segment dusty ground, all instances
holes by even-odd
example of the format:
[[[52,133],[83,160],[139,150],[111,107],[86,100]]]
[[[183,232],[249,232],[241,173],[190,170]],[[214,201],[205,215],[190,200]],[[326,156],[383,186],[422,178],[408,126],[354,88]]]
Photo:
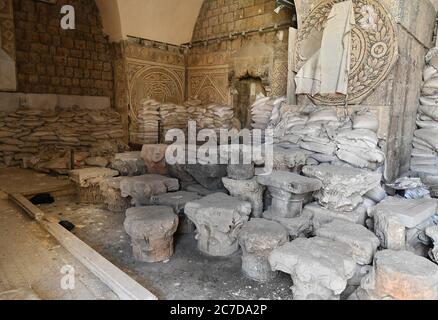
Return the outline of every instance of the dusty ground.
[[[31,288],[42,300],[100,300],[117,299],[116,295],[67,251],[51,236],[35,222],[30,219],[13,205],[7,201],[0,200],[0,292],[8,291],[23,288]],[[75,268],[75,290],[63,290],[61,286],[62,277],[61,270],[66,264]]]
[[[175,253],[169,262],[152,264],[136,262],[131,255],[130,238],[124,231],[123,227],[124,215],[111,213],[98,206],[86,206],[76,203],[74,199],[64,198],[51,205],[40,206],[45,212],[54,216],[61,220],[68,220],[76,225],[75,234],[84,241],[155,294],[161,299],[179,299],[183,300],[198,299],[209,299],[232,300],[239,299],[248,300],[271,299],[269,300],[291,299],[292,295],[290,288],[292,282],[289,276],[283,274],[275,281],[268,284],[261,284],[245,278],[241,272],[241,252],[226,258],[216,258],[205,256],[197,250],[194,235],[187,235],[176,237]]]

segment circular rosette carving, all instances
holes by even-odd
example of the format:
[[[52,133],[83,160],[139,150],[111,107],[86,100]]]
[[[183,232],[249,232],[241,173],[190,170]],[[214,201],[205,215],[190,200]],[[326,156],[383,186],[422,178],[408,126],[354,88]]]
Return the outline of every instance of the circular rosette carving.
[[[398,57],[398,45],[395,22],[385,7],[376,0],[353,0],[356,24],[352,31],[351,63],[349,76],[348,93],[348,104],[359,104],[388,76]],[[300,69],[313,54],[320,48],[323,32],[326,26],[328,17],[334,4],[344,1],[342,0],[321,0],[319,4],[312,10],[303,23],[303,27],[299,30],[298,35],[295,58],[296,72]],[[317,104],[334,105],[345,105],[345,96],[335,94],[319,95],[309,96],[312,101]]]

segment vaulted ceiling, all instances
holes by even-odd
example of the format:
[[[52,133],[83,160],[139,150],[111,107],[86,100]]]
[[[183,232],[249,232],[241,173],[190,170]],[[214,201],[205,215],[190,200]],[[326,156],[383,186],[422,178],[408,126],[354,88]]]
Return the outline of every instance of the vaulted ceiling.
[[[201,8],[203,0],[95,0],[100,10],[103,24],[105,32],[110,36],[111,40],[116,41],[132,36],[179,45],[190,41],[192,36],[193,30]]]

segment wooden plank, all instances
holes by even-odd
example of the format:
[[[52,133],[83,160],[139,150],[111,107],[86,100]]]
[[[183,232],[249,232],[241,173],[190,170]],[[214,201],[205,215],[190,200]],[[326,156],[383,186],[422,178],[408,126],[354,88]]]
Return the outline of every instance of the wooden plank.
[[[295,76],[295,57],[296,43],[298,30],[291,27],[289,30],[289,34],[288,57],[288,73],[287,96],[287,101],[289,105],[296,105],[297,103],[296,91]]]
[[[60,225],[57,220],[46,216],[41,210],[20,194],[14,194],[9,197],[13,201],[28,214],[33,217],[65,248],[113,291],[122,300],[157,300],[157,297],[138,283],[85,243]]]
[[[38,220],[36,221],[41,221],[44,216],[44,213],[37,207],[33,204],[26,198],[23,195],[19,194],[9,194],[9,199],[13,201],[15,203],[23,210],[33,219]]]

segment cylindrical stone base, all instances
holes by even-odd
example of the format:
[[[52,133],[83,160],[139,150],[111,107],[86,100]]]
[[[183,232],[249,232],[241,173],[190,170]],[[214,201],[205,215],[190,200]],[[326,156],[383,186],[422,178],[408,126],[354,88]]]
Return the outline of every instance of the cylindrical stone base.
[[[272,271],[268,260],[266,257],[249,254],[244,254],[242,257],[242,269],[244,274],[249,278],[256,281],[261,282],[267,282],[272,280],[276,278],[279,273]]]
[[[150,239],[132,239],[132,244],[133,254],[136,260],[149,263],[160,262],[165,261],[170,259],[174,252],[173,237],[168,238]]]
[[[198,249],[205,254],[216,257],[226,257],[231,255],[238,251],[239,247],[239,245],[237,240],[236,238],[236,242],[231,245],[226,244],[217,242],[215,241],[209,241],[209,239],[198,239]],[[211,242],[215,242],[216,243],[211,243]]]

